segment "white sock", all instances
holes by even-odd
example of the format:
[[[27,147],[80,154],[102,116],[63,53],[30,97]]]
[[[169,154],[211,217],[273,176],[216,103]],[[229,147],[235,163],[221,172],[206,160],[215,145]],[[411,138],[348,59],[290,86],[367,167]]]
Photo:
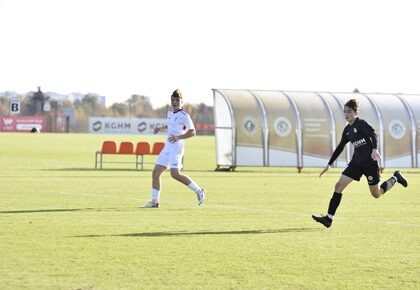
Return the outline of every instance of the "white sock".
[[[161,191],[153,188],[152,189],[152,201],[156,201],[158,202],[159,200],[160,192]]]
[[[192,182],[187,186],[191,189],[191,190],[197,193],[198,193],[202,190],[201,189],[196,183]]]
[[[394,181],[398,182],[398,180],[396,176],[391,176],[396,180]]]
[[[334,216],[330,214],[327,214],[328,218],[330,218],[332,221]]]

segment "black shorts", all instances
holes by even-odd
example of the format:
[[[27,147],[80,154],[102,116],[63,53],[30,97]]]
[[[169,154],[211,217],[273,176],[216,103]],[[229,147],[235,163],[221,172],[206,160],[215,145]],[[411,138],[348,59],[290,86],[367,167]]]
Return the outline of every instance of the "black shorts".
[[[349,166],[341,173],[344,175],[353,179],[353,180],[360,181],[361,175],[365,175],[367,179],[369,185],[375,185],[379,183],[380,181],[380,175],[378,166],[376,165],[368,167],[361,167],[349,164]]]

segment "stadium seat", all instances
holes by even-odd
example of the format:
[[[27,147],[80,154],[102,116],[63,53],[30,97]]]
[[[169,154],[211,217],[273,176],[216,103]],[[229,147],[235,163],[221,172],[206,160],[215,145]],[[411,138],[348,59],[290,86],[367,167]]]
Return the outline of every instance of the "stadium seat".
[[[153,145],[152,151],[151,154],[154,155],[159,155],[159,154],[162,150],[164,148],[165,144],[164,142],[155,142]]]
[[[141,170],[143,170],[144,160],[144,155],[150,155],[151,153],[150,143],[148,142],[138,142],[134,153],[136,154],[136,169],[138,169],[138,163],[139,165],[138,157],[141,156],[141,163],[140,161],[141,166]]]
[[[138,142],[136,146],[135,154],[140,155],[150,155],[151,153],[150,147],[150,143],[148,142]]]
[[[95,158],[95,168],[97,168],[98,160],[98,154],[100,154],[100,167],[102,170],[102,158],[103,154],[117,154],[117,146],[115,141],[104,141],[102,145],[102,147],[100,151],[96,151]]]
[[[152,147],[149,142],[137,142],[137,143],[134,151],[134,147],[133,142],[129,142],[125,141],[120,143],[117,151],[117,145],[115,141],[104,141],[102,145],[101,151],[97,151],[95,157],[95,168],[98,168],[98,162],[101,170],[103,167],[103,163],[126,163],[128,162],[112,161],[107,162],[103,161],[103,155],[107,154],[126,155],[136,155],[136,169],[138,169],[138,165],[141,164],[141,171],[144,167],[144,155],[157,155],[161,152],[164,147],[165,143],[163,142],[155,142]],[[139,156],[141,156],[141,160],[139,163]],[[100,155],[100,158],[97,156]]]
[[[112,154],[116,154],[117,152],[117,146],[115,141],[104,141],[102,145],[101,153]]]
[[[134,146],[132,142],[121,142],[120,145],[118,152],[118,154],[134,154]]]

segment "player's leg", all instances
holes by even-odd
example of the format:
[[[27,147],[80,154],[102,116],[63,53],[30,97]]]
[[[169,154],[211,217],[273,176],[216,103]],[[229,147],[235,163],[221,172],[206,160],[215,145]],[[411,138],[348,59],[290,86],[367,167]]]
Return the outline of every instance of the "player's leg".
[[[198,186],[195,182],[191,180],[191,178],[181,173],[180,170],[182,167],[182,159],[183,155],[175,155],[177,156],[170,157],[170,172],[172,177],[176,180],[182,183],[187,186],[193,191],[196,193],[198,201],[198,205],[202,204],[205,198],[205,194],[206,194],[205,190]]]
[[[343,174],[340,177],[340,178],[335,185],[335,192],[338,193],[342,193],[347,186],[354,180],[352,177],[347,176]]]
[[[395,171],[393,176],[384,182],[379,186],[379,179],[377,184],[375,185],[370,185],[369,188],[373,197],[378,198],[380,197],[392,188],[397,182],[405,187],[409,186],[407,181],[398,169],[397,171]]]
[[[186,175],[182,174],[179,169],[180,168],[170,168],[170,172],[172,177],[173,178],[178,181],[184,184],[185,185],[189,186],[192,182],[190,178]]]
[[[151,194],[152,200],[145,205],[144,208],[159,208],[160,206],[159,199],[160,201],[160,194],[161,184],[160,177],[162,173],[162,172],[166,170],[166,166],[158,165],[156,164],[153,170],[152,175],[152,187]]]
[[[397,182],[401,184],[403,187],[407,187],[408,186],[408,182],[406,178],[401,174],[400,170],[396,170],[394,173],[393,177],[396,177],[397,178]]]
[[[167,168],[164,166],[156,164],[153,170],[152,175],[152,189],[156,189],[155,190],[160,192],[161,188],[161,175]],[[158,195],[157,197],[159,197]],[[158,201],[158,198],[157,199]]]
[[[322,224],[327,228],[331,226],[335,214],[337,209],[340,204],[342,197],[342,193],[345,188],[354,180],[359,180],[360,178],[357,173],[354,175],[351,171],[346,169],[340,177],[340,178],[335,185],[335,189],[332,197],[329,203],[327,215],[323,216],[318,216],[312,215],[312,218],[316,221]],[[346,174],[354,176],[353,178],[343,174]]]
[[[374,198],[378,198],[382,196],[384,193],[383,189],[379,187],[379,184],[375,184],[377,185],[369,185],[369,189],[371,194]]]
[[[152,188],[151,192],[152,200],[144,206],[142,207],[149,208],[157,208],[161,205],[159,203],[161,187],[161,180],[160,178],[162,173],[167,169],[169,162],[168,154],[163,150],[159,155],[155,163],[155,166],[152,173]]]
[[[371,195],[375,198],[379,198],[383,195],[386,190],[385,191],[383,190],[382,185],[389,183],[387,182],[391,182],[395,183],[395,179],[385,181],[381,186],[381,187],[379,186],[380,178],[380,174],[378,166],[373,166],[375,167],[369,167],[364,169],[364,174],[366,177],[368,182],[369,188]]]

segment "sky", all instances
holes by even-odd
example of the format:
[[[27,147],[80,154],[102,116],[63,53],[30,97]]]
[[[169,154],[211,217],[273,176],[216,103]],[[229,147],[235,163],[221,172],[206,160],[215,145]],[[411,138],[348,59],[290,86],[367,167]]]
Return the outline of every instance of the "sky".
[[[148,96],[155,108],[169,103],[172,91],[178,88],[183,92],[185,102],[213,104],[212,88],[310,91],[350,92],[357,87],[361,92],[404,93],[420,94],[420,40],[418,31],[420,24],[417,1],[399,0],[354,0],[348,1],[332,0],[141,0],[0,0],[0,92],[9,91],[23,93],[36,90],[38,85],[45,91],[52,91],[63,94],[78,92],[85,94],[91,92],[106,96],[108,106],[115,102],[125,102],[133,93]]]

